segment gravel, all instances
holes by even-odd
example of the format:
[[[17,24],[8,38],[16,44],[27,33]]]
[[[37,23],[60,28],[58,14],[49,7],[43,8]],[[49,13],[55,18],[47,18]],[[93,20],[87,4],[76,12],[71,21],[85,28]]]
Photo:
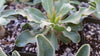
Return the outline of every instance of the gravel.
[[[90,44],[91,48],[91,56],[100,56],[100,24],[90,23],[84,22],[84,26],[83,24],[84,28],[84,34],[83,32],[85,39],[85,43],[86,43]]]

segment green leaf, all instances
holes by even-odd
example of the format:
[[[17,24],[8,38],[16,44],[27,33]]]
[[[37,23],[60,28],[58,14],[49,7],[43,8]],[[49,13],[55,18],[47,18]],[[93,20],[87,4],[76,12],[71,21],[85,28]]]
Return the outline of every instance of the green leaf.
[[[82,4],[80,2],[75,0],[76,1],[70,1],[71,4],[80,5]]]
[[[71,41],[68,37],[64,36],[62,32],[60,34],[59,32],[59,37],[62,42],[66,43],[70,43]]]
[[[6,10],[2,12],[1,13],[0,17],[7,17],[12,15],[19,14],[15,11],[17,10]]]
[[[40,34],[38,35],[37,36],[37,43],[38,51],[38,55],[36,56],[55,56],[55,51],[50,41],[44,36]]]
[[[27,30],[26,30],[22,32],[18,37],[15,43],[16,43],[16,45],[20,47],[24,47],[25,45],[29,43],[33,43],[37,41],[36,40],[34,36],[33,37],[32,33]]]
[[[7,25],[10,21],[11,20],[0,17],[0,25]]]
[[[12,56],[20,56],[20,55],[17,51],[13,51],[12,54]]]
[[[28,23],[27,23],[22,26],[22,30],[25,30],[27,28],[30,30],[32,30],[32,26]]]
[[[85,44],[81,46],[75,56],[90,56],[90,45],[89,44]]]
[[[64,36],[68,37],[71,41],[72,39],[72,42],[76,43],[80,42],[80,34],[79,36],[78,32],[74,31],[69,32],[67,31],[63,31]]]
[[[100,12],[97,12],[97,11],[93,14],[99,19],[100,19]]]
[[[40,27],[43,28],[46,26],[50,26],[52,23],[42,20],[41,21]]]
[[[82,23],[77,24],[69,23],[65,26],[67,27],[71,27],[72,31],[81,31],[82,29]]]
[[[49,16],[52,16],[53,6],[53,0],[41,0],[42,2],[43,7],[47,13],[48,17]],[[51,18],[52,17],[50,17],[50,18]]]
[[[51,28],[47,27],[49,28],[47,28],[41,33],[45,35],[48,33],[48,30],[49,32]]]
[[[5,2],[5,0],[0,0],[0,9],[1,9]]]
[[[95,11],[95,9],[91,7],[88,8],[82,7],[81,6],[80,10],[74,13],[65,19],[61,21],[63,22],[60,23],[69,23],[78,24],[84,19],[81,17],[89,15]]]
[[[96,9],[96,4],[93,0],[92,2],[89,2],[89,6],[90,5]]]
[[[0,56],[7,56],[3,51],[1,47],[0,48]]]
[[[30,8],[28,7],[23,10],[25,10],[24,14],[26,11],[27,15],[25,14],[27,17],[29,21],[33,21],[39,23],[42,21],[40,20],[46,20],[46,18],[42,13],[42,12],[35,8]]]
[[[59,1],[63,4],[64,3],[69,3],[71,1],[69,0],[61,0]]]
[[[100,19],[100,0],[92,0],[90,3],[90,5],[96,9],[95,13],[94,14],[96,17]]]
[[[5,18],[0,17],[0,25],[7,25],[11,20],[18,19],[12,16],[7,16],[9,17],[3,17]]]
[[[19,14],[25,17],[27,17],[27,10],[26,12],[24,8],[24,10],[20,9],[16,9],[17,14]]]
[[[97,12],[100,12],[100,0],[94,0],[94,1],[96,4],[96,8]]]
[[[15,3],[20,3],[20,1],[18,0],[14,0]]]
[[[19,0],[20,2],[25,3],[29,1],[30,0]]]
[[[58,43],[57,38],[54,32],[52,30],[49,35],[47,37],[55,49],[56,50]]]
[[[42,0],[34,0],[33,4],[35,5],[42,2],[40,1]]]
[[[56,31],[61,32],[59,31],[64,31],[65,29],[65,27],[57,24],[53,27]]]
[[[56,13],[57,15],[60,9],[63,5],[63,4],[68,3],[71,1],[69,0],[60,0],[56,2]]]
[[[59,23],[61,17],[59,16],[57,17],[56,18],[54,22],[55,22],[55,24]]]
[[[1,9],[0,7],[0,15],[1,13],[7,6],[8,5],[4,5],[4,7],[3,5]]]
[[[61,17],[68,13],[70,10],[74,9],[74,7],[68,3],[64,3],[61,7],[57,14],[57,16],[61,16]]]

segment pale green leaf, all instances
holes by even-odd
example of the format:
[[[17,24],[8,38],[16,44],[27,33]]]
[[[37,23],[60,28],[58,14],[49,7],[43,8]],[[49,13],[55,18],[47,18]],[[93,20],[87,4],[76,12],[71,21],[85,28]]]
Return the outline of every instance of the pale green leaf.
[[[42,2],[40,1],[42,0],[34,0],[33,4],[35,5]]]
[[[94,0],[94,1],[96,4],[96,8],[97,12],[100,12],[100,0]]]
[[[3,5],[1,9],[0,7],[0,15],[1,13],[7,6],[8,5],[4,5],[4,7]]]
[[[71,42],[71,41],[68,37],[64,36],[62,32],[60,34],[59,32],[59,37],[62,42],[67,43]]]
[[[29,21],[32,21],[40,23],[42,19],[43,20],[46,20],[46,18],[42,13],[42,12],[35,8],[30,8],[28,7],[24,9],[27,14],[28,15],[26,15]]]
[[[57,15],[60,9],[63,5],[63,4],[68,3],[71,1],[69,0],[60,0],[56,2],[55,1],[56,7],[56,13]]]
[[[57,24],[56,23],[54,27],[53,27],[56,31],[61,32],[59,31],[64,31],[65,29],[65,27]]]
[[[5,0],[0,0],[0,9],[1,9],[5,2]]]
[[[27,30],[26,30],[22,32],[18,37],[16,41],[16,45],[20,47],[24,47],[25,45],[29,43],[33,43],[37,41],[36,40],[34,36],[33,37],[32,33]]]
[[[95,11],[95,9],[91,7],[88,8],[82,7],[81,6],[80,10],[74,13],[65,19],[61,21],[63,22],[60,23],[69,23],[78,24],[83,20],[82,17],[89,15]]]
[[[75,56],[90,56],[90,45],[89,44],[85,44],[81,46]]]
[[[20,56],[20,55],[17,51],[13,51],[12,54],[12,56]]]
[[[63,4],[64,3],[69,3],[71,1],[69,0],[61,0],[59,1]]]
[[[55,56],[55,52],[54,48],[49,40],[44,36],[40,34],[38,35],[37,36],[37,43],[38,51],[38,55],[36,56]]]
[[[56,50],[58,43],[57,38],[54,32],[52,30],[49,35],[47,37],[55,49]]]
[[[7,56],[3,51],[1,47],[0,48],[0,56]]]
[[[52,23],[42,20],[41,21],[40,27],[43,28],[46,26],[50,26]]]
[[[76,43],[80,42],[80,36],[78,32],[74,31],[69,32],[67,31],[63,31],[64,36],[68,37],[71,41],[72,39],[72,42]]]
[[[94,14],[96,17],[100,19],[100,12],[97,12],[97,10]]]
[[[13,16],[9,16],[7,17],[0,17],[0,25],[6,25],[12,20],[18,19],[17,18]]]
[[[0,17],[0,25],[7,25],[10,21],[11,20]]]
[[[21,9],[17,9],[16,11],[18,15],[19,14],[25,17],[27,17],[27,11]]]
[[[2,12],[1,13],[0,17],[7,17],[12,15],[19,14],[15,11],[17,10],[6,10]]]
[[[90,3],[90,5],[96,9],[95,13],[94,14],[96,17],[100,19],[100,0],[92,0]]]
[[[72,31],[81,31],[82,29],[82,23],[77,24],[69,23],[65,26],[68,27],[68,26],[71,27]]]
[[[71,4],[80,5],[82,4],[78,1],[76,0],[72,1],[70,1]]]
[[[53,6],[53,0],[41,0],[42,2],[43,7],[49,16],[52,16]]]
[[[68,13],[70,10],[74,9],[74,7],[68,3],[66,3],[68,4],[64,3],[57,14],[57,16],[61,16],[61,17]]]

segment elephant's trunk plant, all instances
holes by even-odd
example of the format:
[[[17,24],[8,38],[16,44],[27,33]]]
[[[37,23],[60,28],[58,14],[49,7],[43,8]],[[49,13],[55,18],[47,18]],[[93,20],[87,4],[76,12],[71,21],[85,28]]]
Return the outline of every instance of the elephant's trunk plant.
[[[40,0],[42,1],[42,5],[45,10],[45,11],[47,14],[46,16],[42,14],[42,12],[35,8],[33,8],[27,7],[23,9],[25,10],[18,9],[20,10],[17,10],[18,13],[26,17],[27,17],[28,21],[29,19],[29,24],[32,25],[33,29],[34,30],[30,31],[26,30],[22,32],[19,36],[16,41],[16,45],[20,47],[22,47],[26,45],[28,43],[32,43],[37,42],[38,52],[38,54],[36,55],[41,56],[55,56],[55,50],[57,47],[59,40],[65,43],[71,42],[71,41],[75,43],[78,43],[80,40],[80,36],[78,32],[79,31],[83,28],[82,27],[81,23],[84,17],[88,16],[89,15],[95,11],[95,9],[93,7],[89,6],[89,8],[82,7],[78,10],[80,11],[75,11],[74,13],[70,13],[70,11],[73,11],[75,9],[74,6],[71,5],[69,0],[61,0],[57,1],[51,0]],[[69,15],[68,14],[70,15],[66,18],[64,18],[65,15]]]

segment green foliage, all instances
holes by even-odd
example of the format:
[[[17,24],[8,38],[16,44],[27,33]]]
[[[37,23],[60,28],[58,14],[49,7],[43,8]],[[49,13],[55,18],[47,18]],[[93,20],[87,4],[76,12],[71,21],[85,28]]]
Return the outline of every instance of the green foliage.
[[[44,36],[40,34],[38,34],[37,37],[37,43],[38,51],[38,55],[36,56],[54,56],[55,50],[54,52],[54,48],[49,40]]]
[[[21,46],[21,47],[26,45],[28,43],[34,43],[35,42],[34,38],[35,37],[31,34],[32,33],[27,30],[26,30],[22,32],[17,39],[16,44],[17,46]],[[20,42],[20,43],[19,44],[19,42]]]
[[[34,0],[33,4],[35,5],[42,2],[40,1],[42,0]]]
[[[12,54],[12,56],[20,56],[20,55],[17,51],[13,51]]]
[[[5,0],[0,0],[0,25],[5,25],[9,23],[11,21],[9,20],[16,19],[15,17],[11,16],[12,15],[16,14],[15,10],[4,10],[7,6],[8,5],[3,6],[5,2]]]
[[[1,47],[0,48],[0,56],[7,56],[3,51]],[[12,54],[12,56],[20,56],[20,55],[17,51],[13,51]]]
[[[90,6],[89,8],[81,7],[80,10],[74,13],[65,19],[61,21],[63,22],[60,23],[67,23],[80,24],[78,23],[82,22],[83,19],[81,18],[83,18],[88,15],[89,15],[95,11],[95,9]]]
[[[80,37],[78,33],[79,32],[73,31],[69,32],[67,31],[63,31],[64,36],[68,37],[71,41],[72,39],[72,42],[76,43],[80,42]],[[72,34],[73,34],[73,35],[72,36]]]
[[[0,56],[7,56],[3,51],[1,47],[0,48]]]
[[[90,2],[89,2],[92,7],[96,9],[95,10],[94,15],[98,18],[100,19],[100,0],[90,0]]]
[[[83,45],[82,45],[76,54],[76,56],[90,56],[90,45],[89,44],[85,44]]]
[[[0,0],[0,8],[2,8],[3,4],[4,6],[5,1],[6,0]]]
[[[68,41],[68,43],[72,41],[72,42],[77,43],[80,41],[80,36],[78,32],[78,31],[82,30],[81,23],[84,17],[86,17],[95,11],[95,9],[94,8],[90,6],[89,8],[82,7],[78,10],[80,11],[75,11],[75,12],[71,14],[70,11],[74,11],[72,10],[75,9],[73,5],[71,5],[69,0],[61,0],[57,1],[49,0],[41,0],[42,4],[43,7],[46,13],[46,17],[43,13],[42,15],[42,12],[35,8],[28,7],[24,8],[24,10],[19,9],[15,11],[19,14],[24,16],[25,18],[26,16],[29,21],[29,24],[32,25],[33,29],[34,30],[30,31],[26,30],[22,32],[19,36],[16,41],[16,45],[20,47],[24,46],[28,43],[32,43],[37,42],[38,48],[38,54],[36,55],[41,56],[54,56],[55,52],[56,47],[57,49],[57,45],[59,41],[59,40],[65,43],[67,43]],[[66,15],[70,15],[68,17],[64,18],[62,17]]]
[[[15,3],[26,3],[30,0],[14,0]]]

